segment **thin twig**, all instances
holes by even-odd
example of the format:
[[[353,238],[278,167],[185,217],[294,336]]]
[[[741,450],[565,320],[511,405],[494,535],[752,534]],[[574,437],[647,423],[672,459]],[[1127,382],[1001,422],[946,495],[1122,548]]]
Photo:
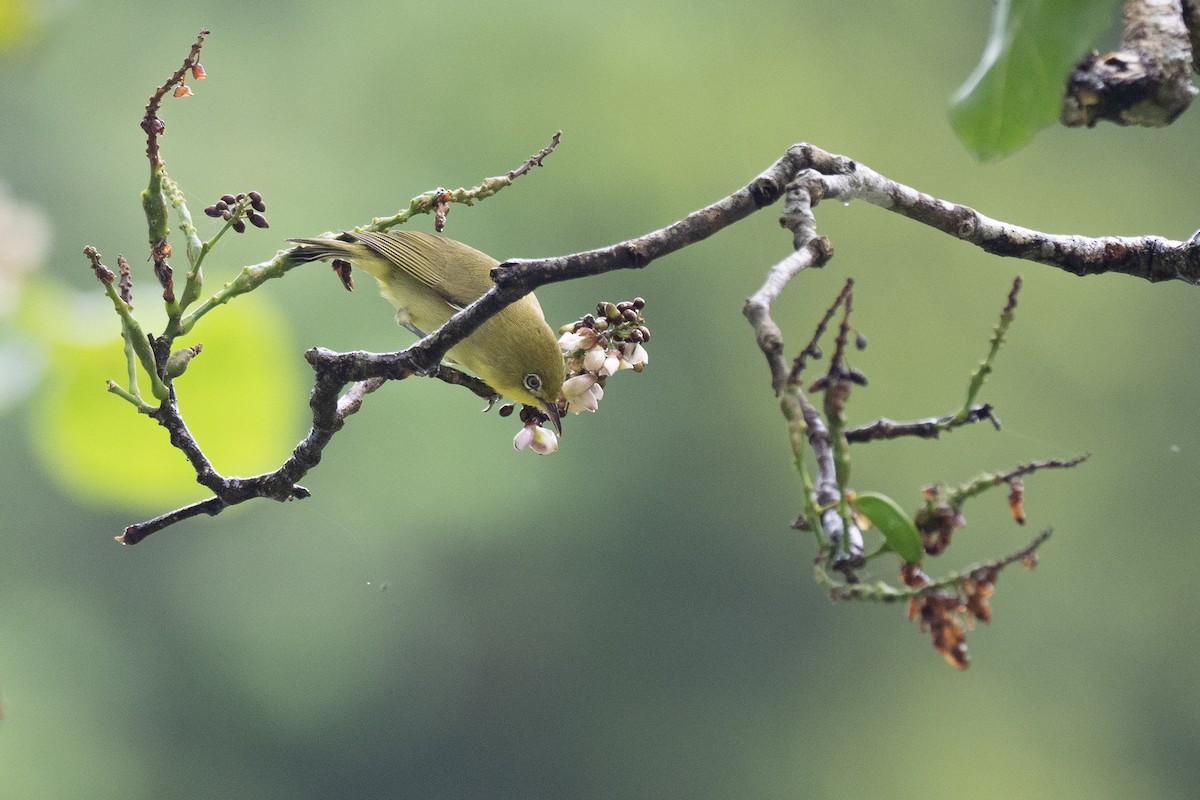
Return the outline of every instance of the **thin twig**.
[[[199,55],[205,39],[212,31],[203,28],[199,33],[196,41],[180,67],[152,94],[146,107],[141,125],[147,136],[147,156],[153,166],[159,164],[159,155],[158,136],[165,132],[165,124],[158,117],[158,111],[165,96],[184,79],[186,74],[198,61]]]
[[[829,587],[831,600],[864,600],[891,603],[929,594],[960,585],[965,581],[994,580],[1000,571],[1016,562],[1031,563],[1036,557],[1037,550],[1052,536],[1052,529],[1047,528],[1034,537],[1027,545],[1012,553],[997,559],[973,565],[960,572],[951,573],[939,579],[913,587],[898,588],[886,583],[832,585],[828,574],[820,570],[816,572],[818,582]]]
[[[902,422],[881,418],[871,423],[846,430],[846,438],[851,443],[859,443],[908,437],[931,439],[938,439],[940,434],[961,426],[985,420],[990,421],[998,431],[1001,427],[999,419],[994,415],[992,405],[986,404],[971,406],[965,414],[959,413],[933,418]]]

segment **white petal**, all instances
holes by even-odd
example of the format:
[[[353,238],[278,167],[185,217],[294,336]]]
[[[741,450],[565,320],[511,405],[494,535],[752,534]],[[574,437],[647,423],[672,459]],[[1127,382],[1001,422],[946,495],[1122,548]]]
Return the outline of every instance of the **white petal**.
[[[518,450],[522,450],[534,445],[536,435],[532,426],[524,426],[515,436],[513,442],[514,448]]]
[[[615,374],[620,368],[621,363],[620,352],[613,350],[607,353],[602,367],[598,371],[600,375],[605,376]]]
[[[577,414],[583,411],[595,412],[599,398],[594,392],[600,388],[596,383],[596,376],[590,372],[570,378],[563,383],[563,392],[568,401],[568,406],[570,411]]]
[[[572,332],[568,332],[561,335],[558,341],[559,346],[562,351],[566,353],[579,349],[584,339],[578,333]]]
[[[630,367],[643,366],[648,364],[648,353],[644,347],[640,344],[626,343],[623,349],[626,363]]]
[[[534,434],[531,449],[540,455],[547,455],[558,450],[558,440],[554,431],[540,426],[532,427]]]
[[[606,355],[604,350],[599,347],[594,347],[587,351],[584,357],[583,365],[586,370],[592,372],[600,373],[606,362]]]

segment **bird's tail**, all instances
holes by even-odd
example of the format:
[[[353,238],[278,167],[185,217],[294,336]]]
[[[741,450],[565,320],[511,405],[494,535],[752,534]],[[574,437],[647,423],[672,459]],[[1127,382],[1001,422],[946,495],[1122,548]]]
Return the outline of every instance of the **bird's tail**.
[[[354,251],[354,245],[337,239],[321,238],[293,238],[286,241],[300,245],[291,251],[291,257],[298,262],[304,263],[331,258],[350,259]]]

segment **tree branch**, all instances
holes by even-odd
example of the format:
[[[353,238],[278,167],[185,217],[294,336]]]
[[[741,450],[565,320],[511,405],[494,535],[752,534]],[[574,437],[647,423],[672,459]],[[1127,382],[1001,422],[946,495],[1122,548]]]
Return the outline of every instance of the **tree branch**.
[[[1108,120],[1120,125],[1155,127],[1169,125],[1188,108],[1198,90],[1190,83],[1194,62],[1193,42],[1200,31],[1195,29],[1197,13],[1179,0],[1126,0],[1123,10],[1122,42],[1118,50],[1102,56],[1094,50],[1075,68],[1069,77],[1060,115],[1061,122],[1067,126],[1094,126],[1099,120]]]
[[[315,372],[311,399],[313,426],[279,470],[249,479],[221,478],[203,461],[190,454],[199,481],[214,491],[214,502],[187,507],[131,528],[118,540],[130,544],[177,521],[201,513],[215,514],[227,506],[258,496],[281,500],[307,496],[308,491],[295,483],[320,460],[321,451],[369,393],[387,380],[400,380],[415,374],[434,374],[447,351],[503,308],[542,285],[625,269],[641,269],[661,257],[695,244],[786,196],[781,223],[793,232],[793,252],[769,269],[762,285],[746,302],[743,311],[769,364],[772,385],[791,428],[794,450],[807,442],[817,455],[816,508],[830,531],[842,525],[829,510],[839,497],[827,432],[817,409],[789,381],[790,367],[783,355],[783,336],[768,311],[788,282],[805,268],[822,266],[833,254],[829,240],[816,235],[812,208],[825,198],[864,200],[972,243],[991,253],[1053,265],[1078,275],[1119,272],[1155,281],[1173,279],[1200,283],[1200,243],[1178,242],[1154,236],[1094,238],[1048,234],[994,220],[964,206],[941,200],[891,180],[850,159],[803,143],[795,145],[746,186],[664,228],[602,248],[552,258],[508,260],[491,271],[496,285],[438,329],[406,349],[394,353],[336,352],[317,347],[304,354]],[[901,435],[933,436],[945,420],[930,420],[899,425],[883,419],[869,427],[846,432],[855,441]],[[242,272],[251,275],[235,293],[242,293],[297,266],[284,251],[271,261]],[[166,409],[159,421],[186,445],[185,428],[173,421],[178,414]],[[520,175],[541,161],[549,147],[509,174]],[[981,407],[966,423],[990,417],[990,408]],[[386,227],[397,218],[375,220],[375,226]],[[485,386],[472,385],[472,390],[484,397]],[[344,396],[339,396],[346,384],[355,384]],[[212,302],[226,302],[234,293]]]
[[[1156,236],[1124,237],[1091,237],[1045,233],[990,218],[969,207],[936,198],[883,176],[862,164],[845,175],[810,175],[817,190],[810,186],[814,199],[831,198],[846,202],[859,199],[935,228],[995,255],[1017,258],[1054,266],[1079,276],[1116,272],[1142,278],[1149,281],[1180,280],[1193,285],[1200,283],[1200,243],[1194,239],[1175,241]]]

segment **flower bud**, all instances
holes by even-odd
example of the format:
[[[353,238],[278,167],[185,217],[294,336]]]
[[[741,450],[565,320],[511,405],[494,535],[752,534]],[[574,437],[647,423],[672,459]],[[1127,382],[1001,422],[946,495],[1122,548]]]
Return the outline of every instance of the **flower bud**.
[[[182,348],[174,352],[169,356],[165,366],[165,374],[168,379],[173,379],[183,374],[186,370],[191,360],[201,352],[203,348],[202,343],[198,343],[192,347]]]

